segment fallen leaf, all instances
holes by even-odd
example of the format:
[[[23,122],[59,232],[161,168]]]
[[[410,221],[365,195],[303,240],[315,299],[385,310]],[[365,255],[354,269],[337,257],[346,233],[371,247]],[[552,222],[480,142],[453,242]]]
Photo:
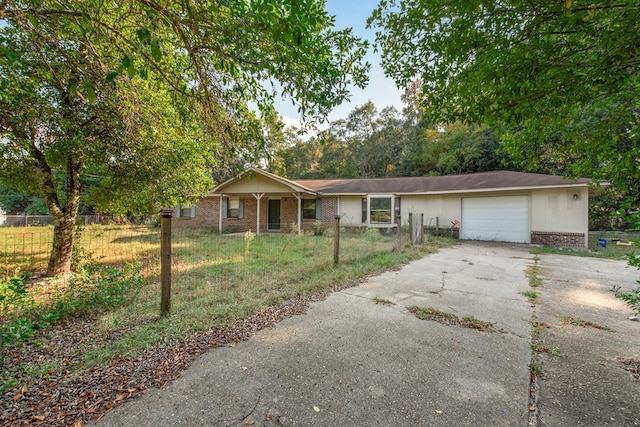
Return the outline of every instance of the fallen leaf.
[[[45,416],[43,415],[33,415],[32,418],[35,419],[39,421],[43,421],[45,420]]]
[[[248,367],[244,366],[243,366],[240,368],[244,371],[247,371],[248,369]]]
[[[25,396],[21,393],[19,393],[17,394],[13,397],[13,401],[16,402]]]
[[[435,413],[438,414],[443,414],[443,411],[441,410],[435,410]]]
[[[250,420],[246,422],[245,425],[246,426],[252,426],[256,423],[255,422],[254,420]]]
[[[235,348],[236,347],[236,343],[234,342],[229,345],[231,348]]]
[[[81,420],[77,420],[74,424],[73,427],[82,427],[83,425],[82,421]]]
[[[267,421],[271,421],[272,418],[270,414],[267,413],[265,416],[265,420]]]
[[[529,408],[530,411],[535,411],[537,409],[535,405],[530,405]]]
[[[320,412],[320,409],[316,406],[313,407],[313,408],[315,412]]]

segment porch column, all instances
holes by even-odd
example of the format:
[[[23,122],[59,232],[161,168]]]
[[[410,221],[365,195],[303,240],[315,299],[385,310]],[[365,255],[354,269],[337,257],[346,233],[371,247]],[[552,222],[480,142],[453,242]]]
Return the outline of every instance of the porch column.
[[[223,204],[223,194],[220,194],[219,201],[219,233],[222,234],[222,224],[223,214],[222,210]]]
[[[262,198],[264,195],[264,193],[252,193],[257,203],[256,216],[257,214],[256,221],[256,235],[260,234],[260,202]]]
[[[301,223],[302,209],[301,194],[299,193],[292,193],[293,195],[297,200],[297,220],[298,234],[301,234]]]

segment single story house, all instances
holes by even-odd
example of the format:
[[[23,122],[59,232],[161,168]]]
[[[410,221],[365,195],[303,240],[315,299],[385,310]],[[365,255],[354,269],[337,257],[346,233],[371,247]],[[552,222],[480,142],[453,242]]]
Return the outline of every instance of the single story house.
[[[256,233],[302,231],[331,227],[337,215],[343,227],[361,227],[394,228],[398,218],[403,226],[408,224],[410,213],[417,215],[422,214],[425,228],[451,229],[462,239],[529,243],[568,247],[586,247],[588,243],[588,205],[591,181],[587,179],[569,180],[559,176],[503,171],[444,176],[345,179],[290,180],[258,168],[249,168],[233,178],[213,188],[208,195],[191,206],[177,206],[172,224],[178,227],[215,227],[221,232],[242,232],[250,230]]]

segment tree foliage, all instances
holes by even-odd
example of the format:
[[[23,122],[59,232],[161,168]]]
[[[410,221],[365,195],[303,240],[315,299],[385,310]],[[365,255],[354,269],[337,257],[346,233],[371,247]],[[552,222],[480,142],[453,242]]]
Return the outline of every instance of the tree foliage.
[[[412,96],[405,96],[406,107],[401,115],[395,108],[387,107],[380,111],[370,102],[354,108],[345,119],[339,119],[331,123],[329,128],[307,141],[292,139],[275,153],[279,167],[272,170],[276,173],[293,178],[350,178],[439,175],[460,174],[504,169],[509,163],[509,158],[500,147],[498,133],[488,126],[467,125],[459,123],[444,126],[438,125],[429,126],[417,117],[416,106],[410,103]]]
[[[635,0],[607,1],[601,0],[534,3],[522,0],[489,1],[477,0],[454,2],[442,0],[384,0],[369,20],[370,25],[378,27],[377,42],[383,53],[382,66],[403,88],[418,76],[424,81],[423,100],[430,116],[437,122],[471,121],[480,122],[489,118],[520,124],[533,118],[541,122],[548,120],[566,121],[574,107],[594,107],[600,104],[609,105],[614,102],[633,105],[638,93],[638,69],[640,62],[637,48],[640,44],[640,10]],[[559,117],[547,117],[556,112],[564,113]]]
[[[73,230],[85,184],[84,175],[97,178],[86,195],[97,208],[115,213],[149,212],[181,200],[196,198],[211,186],[210,168],[219,159],[255,153],[263,142],[260,116],[272,115],[275,95],[288,96],[298,103],[301,117],[322,117],[346,97],[348,84],[364,85],[368,66],[361,62],[367,46],[347,30],[333,30],[333,18],[326,13],[323,1],[309,0],[300,2],[231,0],[222,2],[176,1],[55,0],[17,1],[0,1],[0,18],[5,23],[0,32],[0,182],[17,185],[22,191],[39,191],[54,218],[54,248],[49,265],[48,274],[68,273],[73,242]]]
[[[453,2],[442,0],[383,0],[367,22],[377,28],[377,45],[382,51],[384,70],[401,86],[418,77],[423,82],[420,102],[429,120],[436,122],[488,123],[493,126],[507,124],[509,131],[503,139],[503,146],[524,170],[548,169],[569,176],[587,176],[607,180],[624,194],[630,207],[637,206],[640,196],[640,139],[638,132],[640,121],[640,9],[636,0],[605,0],[538,2],[519,0],[484,1],[476,0]]]

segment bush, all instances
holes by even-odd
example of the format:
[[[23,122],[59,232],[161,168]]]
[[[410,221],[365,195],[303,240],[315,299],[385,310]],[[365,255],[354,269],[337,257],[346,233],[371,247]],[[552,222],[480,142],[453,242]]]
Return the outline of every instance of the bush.
[[[74,277],[64,286],[55,286],[53,294],[44,302],[37,302],[34,294],[29,291],[29,277],[16,275],[8,280],[0,280],[0,331],[2,338],[1,347],[32,338],[37,329],[44,329],[69,316],[83,315],[129,304],[136,298],[142,288],[143,280],[140,274],[141,264],[137,264],[126,264],[120,267],[91,264],[85,265],[81,274]]]

